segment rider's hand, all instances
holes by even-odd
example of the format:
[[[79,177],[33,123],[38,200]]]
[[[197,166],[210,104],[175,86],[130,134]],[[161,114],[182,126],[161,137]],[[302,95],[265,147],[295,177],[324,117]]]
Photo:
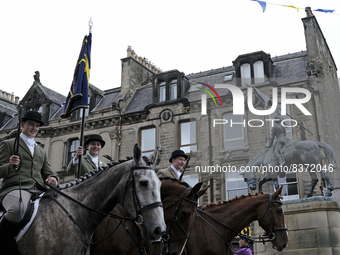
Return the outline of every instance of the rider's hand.
[[[13,155],[9,158],[10,170],[11,170],[15,168],[16,165],[17,167],[20,163],[20,159],[19,156],[15,155]]]
[[[84,151],[84,149],[80,146],[79,146],[76,151],[76,153],[75,160],[79,159],[79,156],[83,155]]]
[[[50,177],[46,179],[45,182],[47,182],[52,185],[56,186],[58,183],[58,182],[54,177]]]

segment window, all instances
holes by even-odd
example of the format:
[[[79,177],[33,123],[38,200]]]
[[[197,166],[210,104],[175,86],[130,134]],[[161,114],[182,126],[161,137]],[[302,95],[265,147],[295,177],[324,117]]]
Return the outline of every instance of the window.
[[[80,141],[77,137],[76,139],[70,140],[69,141],[68,157],[68,161],[66,162],[70,162],[76,154],[76,150],[80,145]]]
[[[241,65],[241,84],[242,86],[246,86],[246,84],[249,85],[251,84],[251,68],[250,64],[245,64]]]
[[[197,150],[197,144],[196,125],[196,121],[188,121],[180,123],[180,149],[184,151],[187,154],[191,152],[189,151],[196,152]]]
[[[289,200],[294,199],[299,199],[298,181],[297,177],[296,172],[288,172],[284,178],[278,178],[279,186],[284,185],[283,188],[282,193],[281,193],[284,198],[285,199]]]
[[[263,61],[256,61],[253,66],[254,68],[254,80],[255,84],[262,83],[266,82],[265,81],[264,72],[264,68]]]
[[[159,86],[159,102],[165,101],[166,99],[166,82],[164,81],[160,83]]]
[[[224,148],[231,148],[240,147],[244,146],[244,130],[245,122],[242,115],[234,115],[231,113],[225,113],[227,114],[223,114],[223,119],[227,119],[228,123],[222,126],[224,126],[223,134],[224,132]]]
[[[42,106],[41,105],[37,105],[35,108],[35,112],[36,111],[40,113],[42,113]]]
[[[228,173],[229,177],[227,178],[226,176],[226,198],[229,199],[233,198],[237,196],[244,195],[248,195],[248,189],[247,184],[242,177],[238,177],[239,175],[240,174],[235,172],[234,174],[236,174],[234,178],[233,175],[232,177],[233,173]]]
[[[171,81],[169,86],[170,88],[170,93],[169,100],[174,99],[178,98],[177,97],[177,79],[175,79]]]
[[[156,130],[153,126],[153,128],[149,128],[141,129],[140,132],[140,144],[142,152],[142,156],[148,156],[152,154],[156,147]]]

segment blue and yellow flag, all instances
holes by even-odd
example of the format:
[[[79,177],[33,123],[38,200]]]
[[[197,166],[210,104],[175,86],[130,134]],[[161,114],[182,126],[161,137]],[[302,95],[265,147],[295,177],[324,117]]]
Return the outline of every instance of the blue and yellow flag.
[[[67,97],[65,106],[64,111],[60,116],[62,118],[68,118],[74,110],[82,108],[88,108],[88,92],[90,72],[90,67],[91,67],[90,63],[91,57],[90,59],[91,52],[92,34],[90,33],[89,35],[84,37],[80,54],[77,62],[71,87],[69,93]]]

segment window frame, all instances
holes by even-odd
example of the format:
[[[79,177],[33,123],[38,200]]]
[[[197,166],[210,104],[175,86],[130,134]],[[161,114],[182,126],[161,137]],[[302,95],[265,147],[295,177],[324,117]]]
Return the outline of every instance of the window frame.
[[[243,124],[241,131],[242,129],[242,137],[240,136],[239,138],[231,139],[227,139],[227,128],[232,128],[229,121],[232,117],[236,116],[240,116],[241,118],[241,122],[245,123],[245,119],[244,119],[243,115],[234,115],[233,113],[227,112],[222,115],[223,117],[223,119],[227,119],[228,121],[228,123],[224,125],[223,126],[223,147],[224,149],[228,149],[243,148],[246,144],[246,140],[245,142],[246,136],[246,132],[245,127]],[[239,144],[228,146],[227,147],[227,143],[230,142],[239,141],[243,141]],[[235,127],[238,128],[239,128],[239,126]]]
[[[197,134],[197,122],[196,120],[192,120],[188,119],[190,120],[184,120],[179,122],[179,148],[184,151],[186,154],[190,154],[191,150],[193,152],[197,152],[198,148],[198,146],[197,139],[198,141]],[[186,124],[184,123],[189,123],[190,127],[189,134],[190,132],[190,143],[188,144],[182,144],[182,124]],[[192,144],[191,137],[192,139],[191,132],[191,125],[194,125],[195,129],[195,142],[193,143]],[[186,151],[184,147],[189,147],[190,151],[189,152],[185,152]],[[197,148],[195,149],[197,150],[193,151],[191,149],[193,146]]]
[[[140,128],[139,133],[139,144],[141,149],[142,155],[143,156],[149,156],[156,148],[156,127],[152,126],[148,126],[150,127],[146,127]],[[142,143],[143,141],[143,131],[147,131],[145,130],[154,130],[154,145],[153,149],[145,150],[143,150],[143,146],[144,147]]]

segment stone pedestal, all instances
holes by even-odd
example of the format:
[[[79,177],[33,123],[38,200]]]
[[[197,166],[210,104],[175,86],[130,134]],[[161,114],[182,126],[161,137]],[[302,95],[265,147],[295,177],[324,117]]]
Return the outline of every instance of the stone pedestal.
[[[288,254],[295,255],[340,255],[340,203],[331,197],[319,197],[316,197],[292,200],[283,202],[283,209],[285,213],[285,218],[286,226],[289,231],[289,240],[288,247],[281,253],[272,249],[271,243],[267,243],[264,246],[261,242],[254,245],[254,254],[269,255],[280,254],[284,255]],[[264,234],[263,230],[255,221],[253,237]]]

